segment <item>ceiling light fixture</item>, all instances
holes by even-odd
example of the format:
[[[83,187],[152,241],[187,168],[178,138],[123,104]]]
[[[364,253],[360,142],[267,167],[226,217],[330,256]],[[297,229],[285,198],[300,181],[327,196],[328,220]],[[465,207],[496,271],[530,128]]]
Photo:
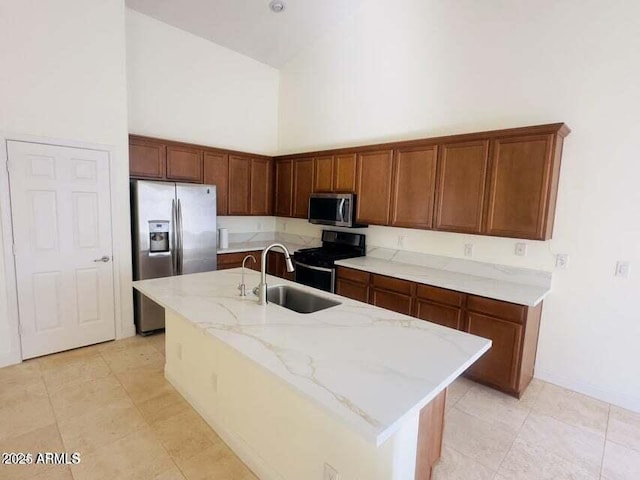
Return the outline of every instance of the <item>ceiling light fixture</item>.
[[[273,0],[269,3],[269,7],[273,13],[279,13],[282,12],[285,8],[285,4],[281,1],[277,0]]]

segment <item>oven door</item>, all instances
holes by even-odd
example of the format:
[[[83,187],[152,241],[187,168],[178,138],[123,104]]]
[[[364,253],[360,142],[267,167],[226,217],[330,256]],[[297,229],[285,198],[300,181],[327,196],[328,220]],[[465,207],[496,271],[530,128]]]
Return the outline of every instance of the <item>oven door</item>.
[[[297,261],[295,263],[295,281],[298,283],[323,290],[329,292],[334,293],[335,289],[335,268],[329,268],[313,266]]]

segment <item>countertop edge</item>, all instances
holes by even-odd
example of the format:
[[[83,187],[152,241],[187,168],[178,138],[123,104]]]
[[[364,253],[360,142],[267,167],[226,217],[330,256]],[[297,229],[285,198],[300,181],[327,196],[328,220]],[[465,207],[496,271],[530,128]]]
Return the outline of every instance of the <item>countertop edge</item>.
[[[434,280],[429,283],[409,275],[405,275],[401,273],[385,273],[374,267],[369,267],[361,265],[355,265],[349,262],[350,258],[345,260],[339,260],[335,262],[336,266],[340,266],[344,268],[349,268],[375,274],[397,278],[421,284],[443,288],[460,292],[508,302],[531,307],[535,307],[551,292],[551,288],[547,288],[521,284],[511,283],[517,285],[533,289],[540,289],[539,293],[534,298],[522,298],[514,296],[495,294],[464,286],[454,285],[450,283]],[[380,259],[376,259],[376,261],[385,262],[396,265],[401,263]],[[457,272],[450,272],[459,275],[467,275],[474,278],[485,278],[481,277]],[[498,281],[504,283],[509,282],[487,278],[487,281]]]

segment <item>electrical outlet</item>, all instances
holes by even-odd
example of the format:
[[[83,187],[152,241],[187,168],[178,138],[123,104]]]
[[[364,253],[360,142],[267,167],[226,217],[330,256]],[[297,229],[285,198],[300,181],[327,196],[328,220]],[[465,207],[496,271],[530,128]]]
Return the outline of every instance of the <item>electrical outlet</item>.
[[[258,231],[262,231],[263,227],[263,226],[262,222],[258,222],[257,229]]]
[[[464,247],[464,255],[467,257],[472,257],[473,255],[473,248],[474,248],[473,244],[465,244]]]
[[[556,256],[556,260],[555,264],[556,268],[561,269],[566,269],[568,266],[569,259],[569,255],[567,254],[557,254]]]
[[[176,355],[178,359],[178,360],[182,360],[182,346],[179,342],[177,345],[176,343]]]
[[[398,238],[397,246],[400,248],[404,248],[406,236],[404,235],[399,235]]]
[[[516,243],[515,250],[515,255],[520,256],[526,256],[527,252],[527,244],[525,243]]]
[[[618,261],[616,265],[616,267],[615,276],[623,278],[627,278],[629,277],[630,269],[630,262],[628,261]]]
[[[323,480],[340,480],[340,474],[330,465],[326,463],[325,462],[324,467]]]

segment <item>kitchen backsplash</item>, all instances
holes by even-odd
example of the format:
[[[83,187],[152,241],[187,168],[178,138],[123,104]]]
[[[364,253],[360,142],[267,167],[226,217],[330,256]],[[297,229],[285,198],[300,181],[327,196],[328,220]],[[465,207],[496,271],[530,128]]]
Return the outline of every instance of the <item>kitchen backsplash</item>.
[[[549,272],[553,271],[555,263],[555,254],[552,250],[552,241],[535,241],[493,237],[391,227],[371,226],[363,229],[346,229],[350,231],[367,234],[368,255],[374,255],[374,248],[380,249],[378,255],[385,255],[391,257],[398,252],[414,252],[440,258],[459,259],[472,264],[482,263],[527,269],[542,270]],[[278,217],[276,221],[276,232],[295,234],[319,238],[323,228],[345,230],[334,227],[324,227],[312,224],[303,219],[282,218]],[[526,256],[515,256],[516,243],[525,243],[527,250]],[[465,244],[473,245],[473,257],[465,257]],[[408,258],[404,254],[398,258]],[[434,260],[427,257],[427,262]]]

